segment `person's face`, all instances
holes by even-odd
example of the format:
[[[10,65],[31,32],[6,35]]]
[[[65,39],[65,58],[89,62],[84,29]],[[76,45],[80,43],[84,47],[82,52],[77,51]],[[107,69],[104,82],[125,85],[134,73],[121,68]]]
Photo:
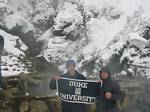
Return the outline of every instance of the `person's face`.
[[[102,77],[100,78],[104,80],[108,78],[108,72],[103,72],[105,71],[101,72],[100,77]]]
[[[68,72],[74,72],[76,67],[75,65],[69,65],[67,68]]]

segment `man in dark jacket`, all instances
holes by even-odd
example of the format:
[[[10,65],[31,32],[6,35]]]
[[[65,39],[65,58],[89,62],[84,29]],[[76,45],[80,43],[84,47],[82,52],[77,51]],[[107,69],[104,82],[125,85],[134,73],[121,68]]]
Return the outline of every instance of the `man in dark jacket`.
[[[86,78],[81,74],[77,71],[75,70],[76,66],[76,64],[74,60],[70,59],[66,61],[66,63],[67,73],[64,74],[60,76],[56,75],[58,76],[53,76],[50,83],[50,88],[52,89],[56,89],[56,80],[58,80],[62,77],[74,79],[78,79],[85,80]],[[85,105],[83,104],[77,103],[73,103],[62,101],[62,107],[61,105],[62,109],[62,112],[86,112]]]
[[[118,108],[117,107],[117,100],[123,99],[122,98],[122,92],[118,83],[115,81],[111,79],[111,75],[110,71],[108,67],[103,67],[99,73],[99,75],[101,79],[103,82],[103,84],[100,90],[99,96],[99,100],[96,104],[96,112],[119,112]]]
[[[4,46],[4,40],[3,36],[0,35],[0,89],[2,89],[3,85],[2,80],[1,67],[1,57]]]

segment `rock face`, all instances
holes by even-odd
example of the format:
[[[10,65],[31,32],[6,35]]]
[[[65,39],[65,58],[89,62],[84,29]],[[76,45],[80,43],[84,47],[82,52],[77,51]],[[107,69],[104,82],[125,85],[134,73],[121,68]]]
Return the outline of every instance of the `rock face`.
[[[32,84],[28,82],[30,82],[31,78],[27,78],[28,76],[23,77],[23,74],[22,77],[10,77],[5,79],[7,82],[7,89],[2,93],[1,91],[1,94],[5,97],[1,97],[0,99],[1,105],[0,111],[3,112],[27,112],[25,111],[31,112],[35,112],[40,110],[40,112],[50,112],[48,111],[55,112],[60,112],[61,105],[59,104],[61,103],[60,100],[53,94],[52,96],[52,91],[50,91],[50,96],[42,96],[38,95],[32,96],[31,94],[21,95],[22,94],[21,91],[22,91],[21,87],[25,87],[22,89],[26,90],[24,89],[28,90],[29,86],[33,86],[34,84],[33,83],[36,83],[36,85],[40,87],[38,84],[39,82],[40,84],[40,79],[38,82],[38,77],[32,77],[33,79],[32,78]],[[118,81],[122,89],[123,90],[124,90],[126,94],[125,98],[123,102],[118,102],[118,105],[121,111],[122,112],[149,112],[150,110],[150,103],[149,99],[150,95],[149,96],[150,90],[150,84],[149,80],[145,79],[136,79],[122,78],[118,78],[114,80],[116,80]],[[87,105],[87,108],[88,112],[95,112],[95,106],[94,104],[92,105]],[[28,86],[24,86],[27,84]]]
[[[123,111],[124,112],[149,112],[150,110],[150,103],[149,99],[150,95],[149,96],[150,90],[150,86],[149,88],[150,83],[149,80],[145,79],[120,79],[122,80],[118,80],[120,84],[122,89],[126,92],[126,96],[124,100],[123,104],[121,108]]]

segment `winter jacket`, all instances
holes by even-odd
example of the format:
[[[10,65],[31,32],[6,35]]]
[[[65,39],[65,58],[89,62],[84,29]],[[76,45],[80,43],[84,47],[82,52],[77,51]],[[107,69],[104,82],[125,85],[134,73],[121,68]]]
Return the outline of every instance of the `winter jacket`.
[[[0,34],[0,88],[3,88],[3,83],[1,71],[1,57],[4,46],[4,39]]]
[[[103,70],[104,71],[108,73],[108,78],[104,80],[103,79],[103,84],[100,90],[99,95],[99,100],[96,104],[96,112],[118,112],[117,104],[117,100],[118,100],[122,99],[123,95],[122,97],[122,92],[118,83],[115,81],[111,79],[110,72],[109,68],[105,67],[107,68],[102,68],[102,71],[101,69],[100,74]],[[112,93],[112,95],[111,99],[106,99],[105,97],[105,93],[108,92]]]
[[[86,112],[85,105],[83,104],[77,103],[73,103],[62,101],[62,107],[61,105],[62,112]],[[74,76],[70,76],[68,73],[68,72],[65,74],[61,75],[61,77],[69,78],[74,79],[78,79],[85,80],[86,78],[81,74],[77,71],[75,71],[75,75]],[[55,80],[51,80],[50,83],[50,88],[52,89],[56,89],[56,81]]]

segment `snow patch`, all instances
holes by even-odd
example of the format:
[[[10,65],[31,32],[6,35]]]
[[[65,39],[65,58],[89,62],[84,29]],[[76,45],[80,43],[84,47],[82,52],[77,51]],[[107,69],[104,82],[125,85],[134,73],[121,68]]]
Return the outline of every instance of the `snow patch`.
[[[28,49],[28,47],[24,44],[23,43],[20,39],[19,37],[15,36],[13,36],[9,34],[2,30],[0,30],[0,36],[1,34],[4,38],[4,50],[7,51],[7,52],[12,54],[16,56],[17,57],[21,56],[25,56],[24,52],[22,52]],[[16,48],[18,42],[19,46],[20,44],[20,49]]]
[[[33,31],[34,29],[33,25],[31,24],[25,19],[18,14],[13,14],[15,15],[10,15],[6,17],[4,21],[5,21],[5,24],[8,29],[11,30],[16,27],[18,27],[18,30],[20,30],[24,33],[26,33],[30,31]]]
[[[142,50],[148,45],[148,41],[144,38],[140,36],[138,35],[140,34],[134,33],[130,33],[129,36],[129,42],[130,44],[135,46],[141,50]]]

